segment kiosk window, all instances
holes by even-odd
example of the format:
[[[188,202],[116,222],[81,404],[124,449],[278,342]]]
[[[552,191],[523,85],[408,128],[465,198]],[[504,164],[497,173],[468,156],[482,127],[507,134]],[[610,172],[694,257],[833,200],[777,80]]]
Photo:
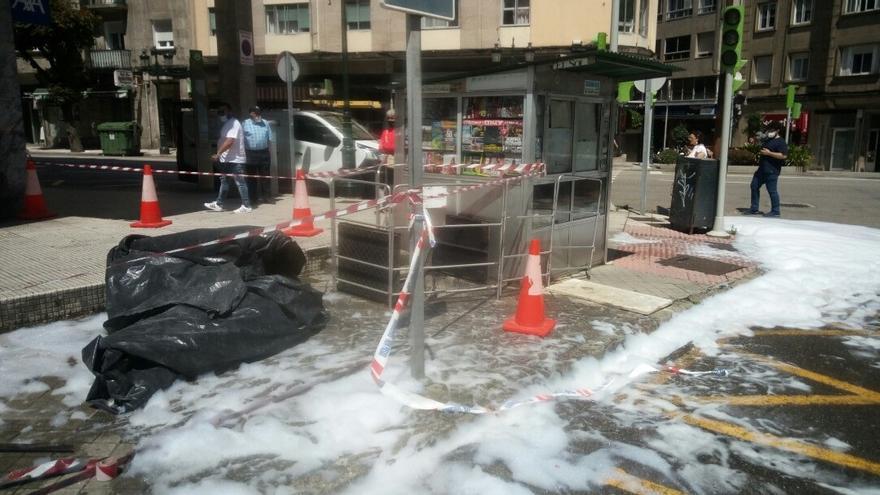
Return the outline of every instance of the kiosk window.
[[[437,165],[442,164],[446,165],[454,161],[457,153],[456,147],[458,134],[457,127],[458,102],[457,98],[445,97],[441,98],[423,98],[422,146],[424,163]]]
[[[573,121],[572,110],[573,102],[564,100],[551,100],[549,106],[548,127],[545,137],[544,155],[547,166],[547,172],[550,174],[572,172],[572,133]]]
[[[574,171],[590,171],[597,170],[598,166],[598,150],[599,132],[600,126],[598,120],[597,104],[589,103],[579,102],[576,104],[575,121],[574,164]]]
[[[523,112],[523,96],[494,96],[492,97],[469,97],[464,99],[461,138],[463,163],[482,163],[487,164],[520,162],[522,158]]]
[[[592,217],[598,213],[598,207],[600,203],[600,197],[599,197],[601,186],[600,180],[583,179],[572,182],[574,190],[571,219],[574,220]]]

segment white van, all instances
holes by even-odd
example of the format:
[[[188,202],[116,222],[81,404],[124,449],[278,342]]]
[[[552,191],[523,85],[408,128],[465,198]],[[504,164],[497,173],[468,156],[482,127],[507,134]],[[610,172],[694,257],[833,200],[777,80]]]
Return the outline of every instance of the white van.
[[[337,112],[314,110],[314,111],[294,111],[294,133],[296,166],[309,173],[335,171],[342,168],[342,114]],[[368,167],[379,163],[378,142],[375,137],[360,124],[352,118],[352,137],[355,150],[355,168]],[[275,130],[278,143],[279,164],[290,163],[286,160],[288,153],[287,112],[272,112],[272,118],[279,124]],[[323,182],[329,182],[328,178]]]

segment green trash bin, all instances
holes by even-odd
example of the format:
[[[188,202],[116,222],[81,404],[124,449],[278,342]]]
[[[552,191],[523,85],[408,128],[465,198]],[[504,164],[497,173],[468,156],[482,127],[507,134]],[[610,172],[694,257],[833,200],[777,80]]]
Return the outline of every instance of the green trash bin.
[[[100,139],[103,154],[117,156],[131,156],[140,154],[140,147],[137,122],[132,121],[125,122],[106,122],[98,125],[97,129]]]

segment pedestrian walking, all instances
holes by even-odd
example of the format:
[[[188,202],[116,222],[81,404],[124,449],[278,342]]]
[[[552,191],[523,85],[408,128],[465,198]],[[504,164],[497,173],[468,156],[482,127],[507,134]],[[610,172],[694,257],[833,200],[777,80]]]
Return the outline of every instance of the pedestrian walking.
[[[218,111],[218,116],[222,123],[217,145],[217,152],[210,158],[216,163],[216,167],[219,172],[225,174],[232,174],[238,189],[243,204],[233,213],[247,213],[252,211],[248,193],[247,183],[242,176],[246,159],[243,130],[241,125],[233,114],[229,104],[223,103]],[[220,185],[218,195],[215,201],[203,204],[206,208],[215,211],[223,211],[223,203],[227,196],[229,187],[228,176],[223,174],[220,179]]]
[[[780,136],[783,127],[780,122],[769,122],[765,140],[758,154],[759,158],[758,167],[753,176],[751,183],[751,205],[746,214],[752,215],[763,214],[759,211],[760,193],[760,187],[765,186],[771,202],[771,210],[763,216],[768,217],[777,217],[781,216],[778,188],[778,179],[788,154],[788,145]]]
[[[395,131],[394,127],[396,119],[396,111],[392,108],[386,112],[384,127],[379,140],[379,152],[385,156],[385,162],[393,165],[393,159],[395,152]]]
[[[247,174],[263,176],[248,180],[251,197],[254,203],[266,203],[271,200],[270,181],[267,177],[270,170],[270,143],[274,140],[271,127],[261,116],[261,108],[255,105],[249,112],[250,118],[245,120],[243,126],[247,163]]]

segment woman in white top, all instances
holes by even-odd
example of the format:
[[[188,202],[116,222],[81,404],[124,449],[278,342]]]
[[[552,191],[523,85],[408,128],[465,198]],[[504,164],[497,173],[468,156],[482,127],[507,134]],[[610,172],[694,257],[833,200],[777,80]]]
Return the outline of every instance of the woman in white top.
[[[708,158],[708,152],[703,142],[703,136],[701,131],[695,130],[688,135],[688,145],[690,149],[687,155],[689,157],[703,159]]]

